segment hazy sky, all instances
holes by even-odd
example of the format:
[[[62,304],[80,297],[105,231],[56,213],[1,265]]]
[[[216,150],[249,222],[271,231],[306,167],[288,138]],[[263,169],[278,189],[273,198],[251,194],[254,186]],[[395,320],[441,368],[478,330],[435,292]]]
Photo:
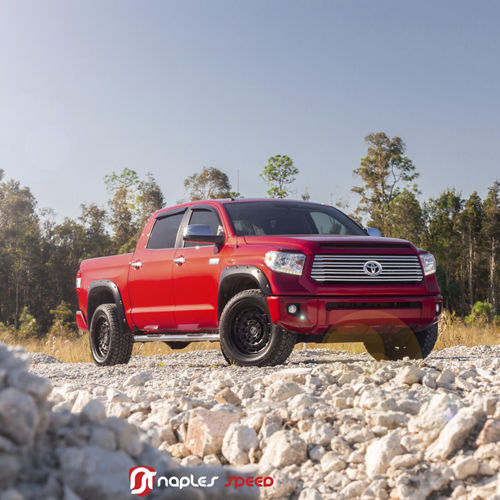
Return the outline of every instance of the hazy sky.
[[[467,196],[475,188],[482,196],[500,173],[500,3],[495,1],[277,1],[236,0],[170,1],[48,1],[0,0],[0,168],[32,189],[41,207],[53,207],[60,216],[77,216],[81,202],[105,203],[107,196],[102,179],[105,174],[128,167],[142,174],[153,172],[170,205],[184,196],[183,179],[205,166],[214,166],[226,172],[236,190],[239,169],[239,189],[244,196],[265,196],[266,187],[258,175],[272,154],[289,154],[300,171],[295,187],[298,198],[306,186],[315,201],[350,200],[353,209],[359,197],[349,193],[355,182],[352,172],[367,149],[362,138],[377,130],[402,137],[420,174],[419,185],[425,198],[439,194],[445,187],[455,187]]]

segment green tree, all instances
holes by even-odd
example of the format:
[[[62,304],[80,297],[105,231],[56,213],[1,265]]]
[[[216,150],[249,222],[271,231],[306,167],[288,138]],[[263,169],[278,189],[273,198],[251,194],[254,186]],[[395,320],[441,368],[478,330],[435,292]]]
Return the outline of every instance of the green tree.
[[[232,192],[228,176],[220,170],[214,167],[204,167],[200,173],[196,173],[188,177],[184,181],[184,187],[190,201],[194,201],[208,199],[217,199],[230,198],[237,194]]]
[[[421,243],[425,230],[424,216],[422,208],[414,192],[410,191],[405,188],[402,192],[397,195],[389,204],[387,223],[387,236],[406,239],[417,245],[421,245]]]
[[[382,132],[369,134],[364,140],[368,145],[367,155],[361,159],[360,167],[354,170],[354,174],[360,177],[364,185],[352,187],[352,191],[358,194],[361,198],[356,212],[370,216],[369,224],[379,228],[384,235],[389,233],[389,224],[388,220],[390,211],[389,205],[398,195],[402,186],[409,189],[411,182],[415,180],[418,175],[412,162],[406,155],[406,147],[402,139],[398,137],[391,138]]]
[[[134,251],[143,223],[152,212],[161,208],[164,203],[163,195],[153,176],[148,173],[146,181],[141,181],[137,173],[133,170],[125,168],[118,174],[114,172],[104,177],[108,191],[112,196],[109,202],[110,212],[109,222],[113,230],[114,250],[119,253],[125,253]]]
[[[50,313],[53,318],[53,322],[49,331],[49,335],[58,335],[75,336],[77,332],[74,311],[74,307],[70,304],[63,300],[60,302],[56,308],[50,310]]]
[[[424,213],[427,229],[424,238],[424,248],[435,255],[437,263],[437,276],[443,297],[445,307],[450,310],[454,310],[458,307],[462,307],[462,314],[465,314],[461,303],[460,270],[459,265],[461,254],[461,236],[458,230],[459,226],[459,215],[463,206],[463,201],[459,193],[452,189],[448,189],[435,199],[431,199],[424,204]]]
[[[299,169],[294,166],[293,161],[288,155],[277,155],[268,158],[268,163],[264,168],[260,175],[265,181],[269,188],[267,192],[270,198],[285,198],[290,194],[289,187],[295,180],[295,176],[299,173]]]
[[[482,203],[481,199],[475,190],[465,203],[464,207],[459,216],[458,225],[458,229],[461,235],[462,243],[462,282],[467,278],[467,292],[469,304],[471,310],[475,301],[474,276],[477,275],[477,261],[479,241],[483,215],[482,210]],[[466,294],[463,293],[463,299]]]
[[[39,285],[43,280],[43,264],[41,258],[40,243],[41,245],[39,223],[36,211],[36,201],[28,187],[21,187],[19,182],[11,180],[0,182],[0,283],[0,321],[13,321],[17,329],[21,311],[26,305],[34,314],[42,309],[42,298],[39,294]],[[2,170],[0,178],[4,179]]]
[[[112,240],[106,227],[107,215],[105,210],[100,208],[94,203],[89,205],[83,204],[80,205],[81,213],[78,219],[79,223],[83,229],[84,237],[84,248],[83,253],[80,257],[85,259],[108,255],[112,250]]]
[[[484,219],[483,217],[482,236],[485,259],[488,264],[488,300],[491,304],[493,309],[493,314],[497,314],[499,310],[498,305],[498,295],[500,276],[500,271],[498,263],[500,258],[500,181],[496,180],[488,190],[488,193],[483,205]]]
[[[52,318],[49,313],[58,304],[63,300],[71,303],[73,308],[77,308],[74,286],[75,279],[81,260],[88,257],[89,247],[92,243],[87,241],[85,227],[77,221],[67,217],[61,223],[46,222],[43,237],[43,250],[45,274],[44,293],[46,294],[45,301],[45,308],[41,317],[46,332],[52,322]]]
[[[125,253],[129,251],[133,245],[132,241],[138,230],[138,227],[134,219],[137,203],[139,177],[135,171],[125,167],[119,175],[113,171],[110,175],[106,175],[104,178],[108,191],[112,196],[109,201],[110,213],[109,221],[114,233],[113,238],[116,252]]]
[[[146,179],[139,182],[138,191],[139,192],[137,200],[138,207],[138,214],[137,212],[139,231],[140,231],[151,214],[165,206],[165,199],[160,187],[151,173],[146,173]]]
[[[37,337],[39,329],[36,319],[29,311],[27,306],[25,305],[22,310],[19,316],[19,328],[17,333],[26,338],[33,337]]]
[[[492,304],[485,302],[477,301],[473,306],[469,315],[465,317],[466,324],[470,325],[474,325],[483,326],[491,320],[493,316],[493,309]]]

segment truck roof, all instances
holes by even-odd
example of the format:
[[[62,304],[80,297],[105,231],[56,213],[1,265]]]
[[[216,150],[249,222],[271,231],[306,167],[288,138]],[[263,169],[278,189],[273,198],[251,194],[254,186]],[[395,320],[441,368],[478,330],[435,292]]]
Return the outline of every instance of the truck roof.
[[[261,202],[269,202],[298,203],[315,205],[330,206],[329,204],[309,201],[291,199],[257,198],[236,198],[234,199],[228,198],[222,199],[210,199],[191,201],[165,207],[156,211],[153,215],[155,216],[169,210],[203,204],[220,205],[236,203]]]

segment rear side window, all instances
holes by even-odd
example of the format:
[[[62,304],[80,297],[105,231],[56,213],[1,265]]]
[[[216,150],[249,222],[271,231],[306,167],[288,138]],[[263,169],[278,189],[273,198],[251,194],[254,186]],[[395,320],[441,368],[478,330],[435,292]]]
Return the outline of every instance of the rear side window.
[[[163,249],[174,248],[179,227],[184,216],[184,213],[178,213],[173,215],[168,216],[157,219],[151,233],[147,246],[148,249]]]
[[[217,214],[210,210],[200,209],[193,211],[190,219],[189,224],[201,224],[210,226],[212,234],[216,235],[219,234],[222,229],[221,223]],[[207,244],[191,242],[185,242],[183,247],[204,246],[213,244],[208,242]]]

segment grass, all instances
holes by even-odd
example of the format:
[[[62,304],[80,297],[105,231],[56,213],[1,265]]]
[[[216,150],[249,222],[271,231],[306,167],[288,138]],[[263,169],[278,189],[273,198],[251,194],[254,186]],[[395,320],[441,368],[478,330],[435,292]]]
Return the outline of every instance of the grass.
[[[11,330],[0,330],[0,341],[12,345],[20,345],[30,352],[41,352],[52,356],[64,362],[92,362],[87,334],[75,335],[68,332],[61,335],[48,335],[42,338],[26,337]],[[500,325],[489,324],[470,326],[466,325],[459,319],[444,314],[440,322],[440,333],[434,350],[439,350],[457,345],[473,346],[478,345],[491,345],[500,344]],[[133,355],[153,356],[158,354],[165,355],[175,353],[215,349],[220,350],[219,343],[203,342],[195,342],[180,350],[174,350],[162,342],[135,343],[133,350]],[[300,350],[306,348],[324,348],[344,351],[355,354],[366,352],[362,343],[334,343],[306,344],[300,343],[295,346],[295,350]]]
[[[470,326],[466,325],[460,320],[455,319],[448,323],[444,321],[440,321],[440,329],[437,343],[434,350],[439,350],[458,345],[462,345],[471,347],[477,345],[496,345],[500,344],[500,325],[491,324],[477,325]]]
[[[8,332],[0,332],[0,342],[12,345],[19,345],[30,352],[39,352],[47,354],[56,358],[64,362],[92,362],[88,338],[88,334],[76,336],[71,334],[67,335],[48,335],[42,338],[23,337],[22,335],[17,335],[10,331]],[[195,350],[201,350],[220,349],[219,343],[203,342],[195,342],[180,350],[174,350],[162,342],[134,343],[133,351],[133,355],[137,355],[150,356],[160,354],[170,354],[178,352],[187,352]]]

